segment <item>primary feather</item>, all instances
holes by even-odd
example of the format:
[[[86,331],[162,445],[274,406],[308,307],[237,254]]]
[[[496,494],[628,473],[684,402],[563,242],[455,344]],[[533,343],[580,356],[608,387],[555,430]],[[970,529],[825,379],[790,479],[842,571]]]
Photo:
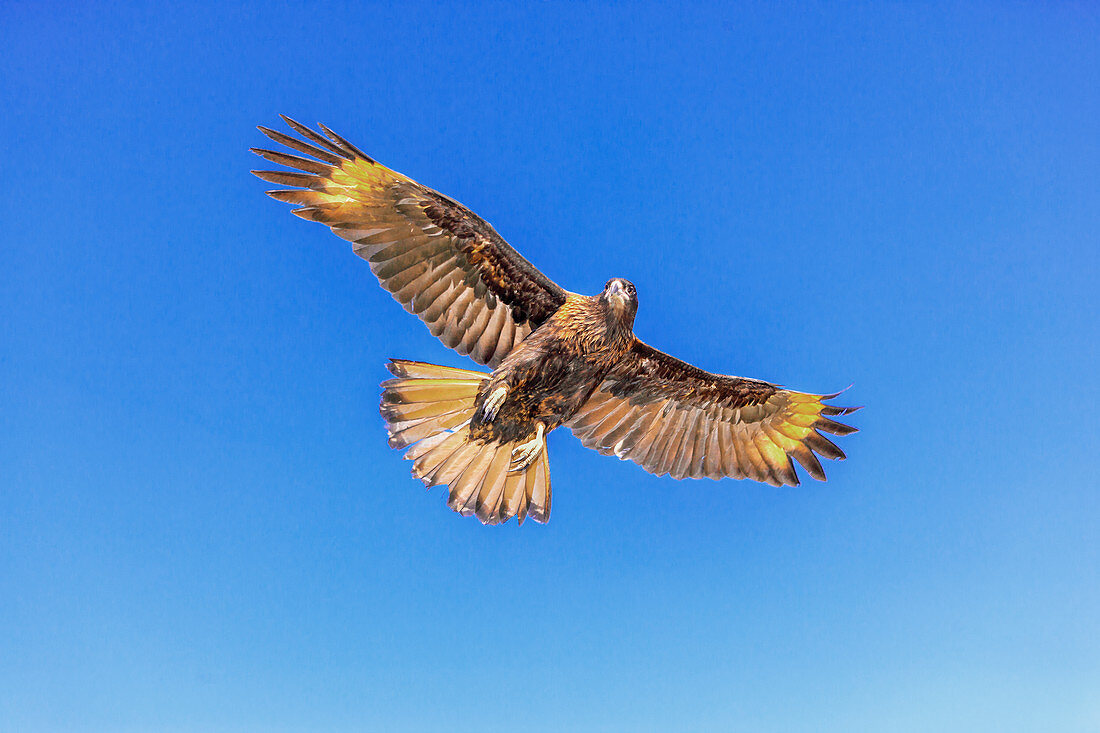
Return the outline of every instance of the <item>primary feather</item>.
[[[567,293],[516,252],[489,224],[458,202],[377,163],[342,138],[322,126],[329,139],[284,116],[284,120],[303,140],[262,126],[258,129],[271,139],[311,158],[253,147],[256,155],[299,172],[257,170],[252,172],[265,181],[294,188],[267,191],[272,198],[300,206],[292,211],[302,218],[328,225],[337,235],[353,243],[354,252],[367,261],[380,282],[406,309],[424,319],[431,331],[448,346],[484,365],[496,366],[518,342],[552,315],[565,300]]]

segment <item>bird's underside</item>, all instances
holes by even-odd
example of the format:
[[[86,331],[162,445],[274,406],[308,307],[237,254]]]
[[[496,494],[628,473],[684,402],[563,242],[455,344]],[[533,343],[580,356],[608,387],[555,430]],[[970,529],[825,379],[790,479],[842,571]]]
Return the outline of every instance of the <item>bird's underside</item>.
[[[393,447],[406,448],[415,475],[428,485],[448,485],[450,508],[492,524],[529,516],[543,523],[550,517],[551,493],[545,435],[564,424],[589,448],[635,462],[651,473],[682,478],[747,478],[775,485],[797,485],[796,460],[814,479],[826,479],[818,457],[844,459],[844,453],[824,434],[847,435],[856,429],[832,419],[858,410],[827,404],[835,395],[804,394],[762,381],[708,373],[642,343],[632,333],[638,302],[632,283],[615,278],[596,297],[572,294],[557,286],[506,243],[489,224],[459,203],[381,165],[322,125],[320,133],[283,117],[300,138],[261,127],[265,135],[304,156],[261,149],[253,152],[291,171],[252,171],[261,179],[285,187],[268,194],[298,207],[292,213],[326,225],[351,243],[387,290],[449,347],[490,368],[488,373],[393,359],[388,367],[395,377],[383,383],[381,410]]]

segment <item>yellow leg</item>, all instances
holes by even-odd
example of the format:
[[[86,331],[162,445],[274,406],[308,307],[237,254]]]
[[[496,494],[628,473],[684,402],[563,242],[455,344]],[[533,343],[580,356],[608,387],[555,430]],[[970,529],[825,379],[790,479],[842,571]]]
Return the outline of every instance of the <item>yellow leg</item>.
[[[525,471],[538,456],[545,444],[545,425],[541,422],[536,422],[536,435],[529,440],[516,446],[513,450],[511,456],[510,472],[518,472]]]

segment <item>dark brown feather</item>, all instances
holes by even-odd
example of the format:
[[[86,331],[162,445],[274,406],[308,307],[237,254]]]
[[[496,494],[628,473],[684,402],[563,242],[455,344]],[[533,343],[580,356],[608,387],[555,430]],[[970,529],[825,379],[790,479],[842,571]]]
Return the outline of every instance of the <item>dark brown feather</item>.
[[[259,130],[274,141],[311,156],[331,165],[338,166],[343,162],[343,158],[286,134],[263,126],[258,126]]]
[[[825,416],[849,415],[854,409],[826,404],[827,396],[799,393],[759,380],[708,373],[635,340],[628,356],[612,367],[592,397],[567,423],[585,446],[633,460],[654,474],[670,473],[674,477],[746,477],[776,485],[799,485],[799,478],[793,464],[796,459],[814,479],[824,480],[824,474],[814,452],[829,458],[844,458],[844,453],[816,429],[844,436],[857,430]]]
[[[261,131],[271,139],[312,158],[258,148],[252,150],[261,157],[299,171],[253,171],[261,179],[298,190],[270,192],[274,198],[302,206],[291,212],[302,218],[328,225],[336,234],[353,242],[356,254],[369,261],[380,282],[408,310],[420,315],[434,335],[480,363],[496,367],[514,347],[565,303],[567,294],[506,243],[485,221],[458,202],[381,165],[322,124],[323,136],[284,116],[288,125],[305,140],[263,127]]]

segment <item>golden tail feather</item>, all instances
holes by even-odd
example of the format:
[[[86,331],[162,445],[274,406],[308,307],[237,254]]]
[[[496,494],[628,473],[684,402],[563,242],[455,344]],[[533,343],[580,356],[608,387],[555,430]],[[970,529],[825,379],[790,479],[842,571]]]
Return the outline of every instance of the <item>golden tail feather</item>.
[[[538,456],[525,470],[509,472],[512,452],[519,444],[470,441],[468,424],[473,415],[476,396],[481,383],[488,375],[484,373],[403,360],[392,360],[388,367],[395,377],[382,383],[381,413],[387,424],[390,446],[397,448],[410,447],[404,457],[413,461],[413,474],[428,486],[445,485],[450,487],[448,506],[465,516],[474,515],[485,524],[501,524],[516,516],[521,526],[527,516],[541,523],[548,521],[551,507],[551,489],[545,438]]]

